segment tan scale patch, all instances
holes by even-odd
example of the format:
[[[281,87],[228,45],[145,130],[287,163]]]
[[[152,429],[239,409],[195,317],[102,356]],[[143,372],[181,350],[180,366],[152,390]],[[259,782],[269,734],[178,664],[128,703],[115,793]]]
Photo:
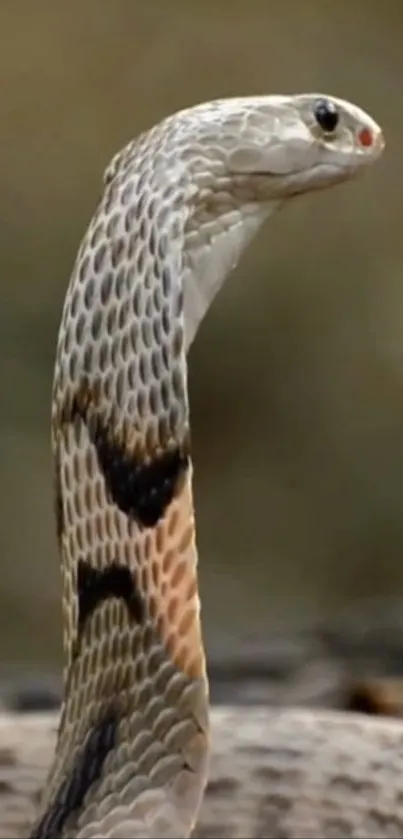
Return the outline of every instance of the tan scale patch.
[[[195,542],[195,529],[190,470],[179,495],[171,504],[164,518],[153,532],[140,537],[139,542],[141,549],[139,560],[142,571],[140,578],[143,591],[149,605],[150,613],[155,620],[158,632],[175,665],[191,679],[205,678],[205,663],[199,614],[200,610],[197,583],[197,552]]]

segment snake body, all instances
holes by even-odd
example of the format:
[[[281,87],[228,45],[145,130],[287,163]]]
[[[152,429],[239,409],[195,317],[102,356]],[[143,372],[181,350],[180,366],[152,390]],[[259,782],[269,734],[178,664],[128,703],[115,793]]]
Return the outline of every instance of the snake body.
[[[210,102],[176,113],[126,146],[107,167],[100,202],[81,245],[66,296],[58,340],[52,403],[52,423],[57,531],[62,570],[65,665],[64,694],[55,755],[31,837],[187,837],[194,827],[207,778],[209,751],[208,688],[199,612],[186,354],[213,297],[268,214],[298,195],[348,180],[378,158],[384,146],[380,128],[364,111],[343,100],[309,94],[237,98]]]

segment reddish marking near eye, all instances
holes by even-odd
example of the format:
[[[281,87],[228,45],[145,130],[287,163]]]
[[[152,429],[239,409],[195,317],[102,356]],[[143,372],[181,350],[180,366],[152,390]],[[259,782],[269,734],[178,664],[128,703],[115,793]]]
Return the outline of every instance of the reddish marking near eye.
[[[358,133],[358,140],[360,144],[364,147],[370,147],[373,142],[373,136],[372,131],[368,128],[361,128]]]

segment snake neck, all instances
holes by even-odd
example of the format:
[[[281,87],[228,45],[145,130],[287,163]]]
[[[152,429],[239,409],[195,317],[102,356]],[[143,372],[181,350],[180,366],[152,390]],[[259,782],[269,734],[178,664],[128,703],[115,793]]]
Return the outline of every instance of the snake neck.
[[[151,170],[148,179],[142,178],[138,160],[129,153],[107,188],[81,248],[66,300],[59,339],[53,399],[53,435],[57,480],[59,544],[61,548],[65,603],[70,607],[65,626],[65,641],[69,668],[74,663],[76,647],[85,622],[94,620],[93,600],[103,599],[110,584],[112,600],[142,602],[142,612],[152,621],[174,661],[193,676],[202,674],[202,648],[199,629],[194,521],[191,482],[191,464],[182,271],[186,200],[177,200],[183,185],[176,185],[174,208],[172,185]],[[135,591],[122,597],[125,581],[111,576],[111,569],[129,569]],[[181,631],[195,648],[187,664],[176,632],[184,621]],[[109,584],[93,576],[92,569],[109,574]],[[193,623],[187,614],[188,597],[192,601]],[[125,601],[127,616],[132,612]]]
[[[77,836],[76,814],[82,813],[89,791],[100,802],[108,789],[111,767],[132,760],[130,773],[119,778],[120,792],[135,803],[140,835],[146,835],[141,809],[143,796],[153,791],[154,835],[159,835],[158,820],[168,808],[175,817],[175,835],[188,835],[204,788],[208,750],[207,685],[199,606],[188,405],[182,269],[186,201],[177,201],[178,184],[173,196],[172,184],[141,176],[141,164],[129,151],[107,187],[81,247],[66,298],[58,342],[52,406],[52,434],[56,482],[57,527],[62,569],[65,665],[65,690],[56,755],[45,798],[48,804],[47,821],[40,822],[37,836],[59,835],[63,831]],[[88,759],[95,760],[96,770],[69,790],[71,801],[66,811],[65,778],[76,777]],[[162,765],[163,784],[156,771]]]

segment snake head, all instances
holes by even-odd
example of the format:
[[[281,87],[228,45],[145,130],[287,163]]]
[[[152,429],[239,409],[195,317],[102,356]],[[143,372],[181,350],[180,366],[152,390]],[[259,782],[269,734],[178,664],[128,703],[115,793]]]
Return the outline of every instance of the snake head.
[[[303,94],[291,96],[262,96],[218,100],[195,107],[174,117],[171,123],[174,130],[176,150],[174,161],[176,168],[179,160],[188,181],[190,197],[187,206],[187,218],[185,230],[184,271],[186,342],[189,346],[204,315],[213,298],[266,217],[295,196],[329,187],[352,178],[378,159],[384,148],[383,134],[377,123],[363,110],[347,101],[319,94]]]
[[[236,147],[228,152],[227,167],[234,176],[260,175],[259,190],[260,199],[284,198],[318,189],[324,189],[354,176],[378,159],[384,148],[384,138],[381,128],[365,111],[348,101],[319,94],[303,94],[291,96],[276,96],[256,98],[246,105]]]

